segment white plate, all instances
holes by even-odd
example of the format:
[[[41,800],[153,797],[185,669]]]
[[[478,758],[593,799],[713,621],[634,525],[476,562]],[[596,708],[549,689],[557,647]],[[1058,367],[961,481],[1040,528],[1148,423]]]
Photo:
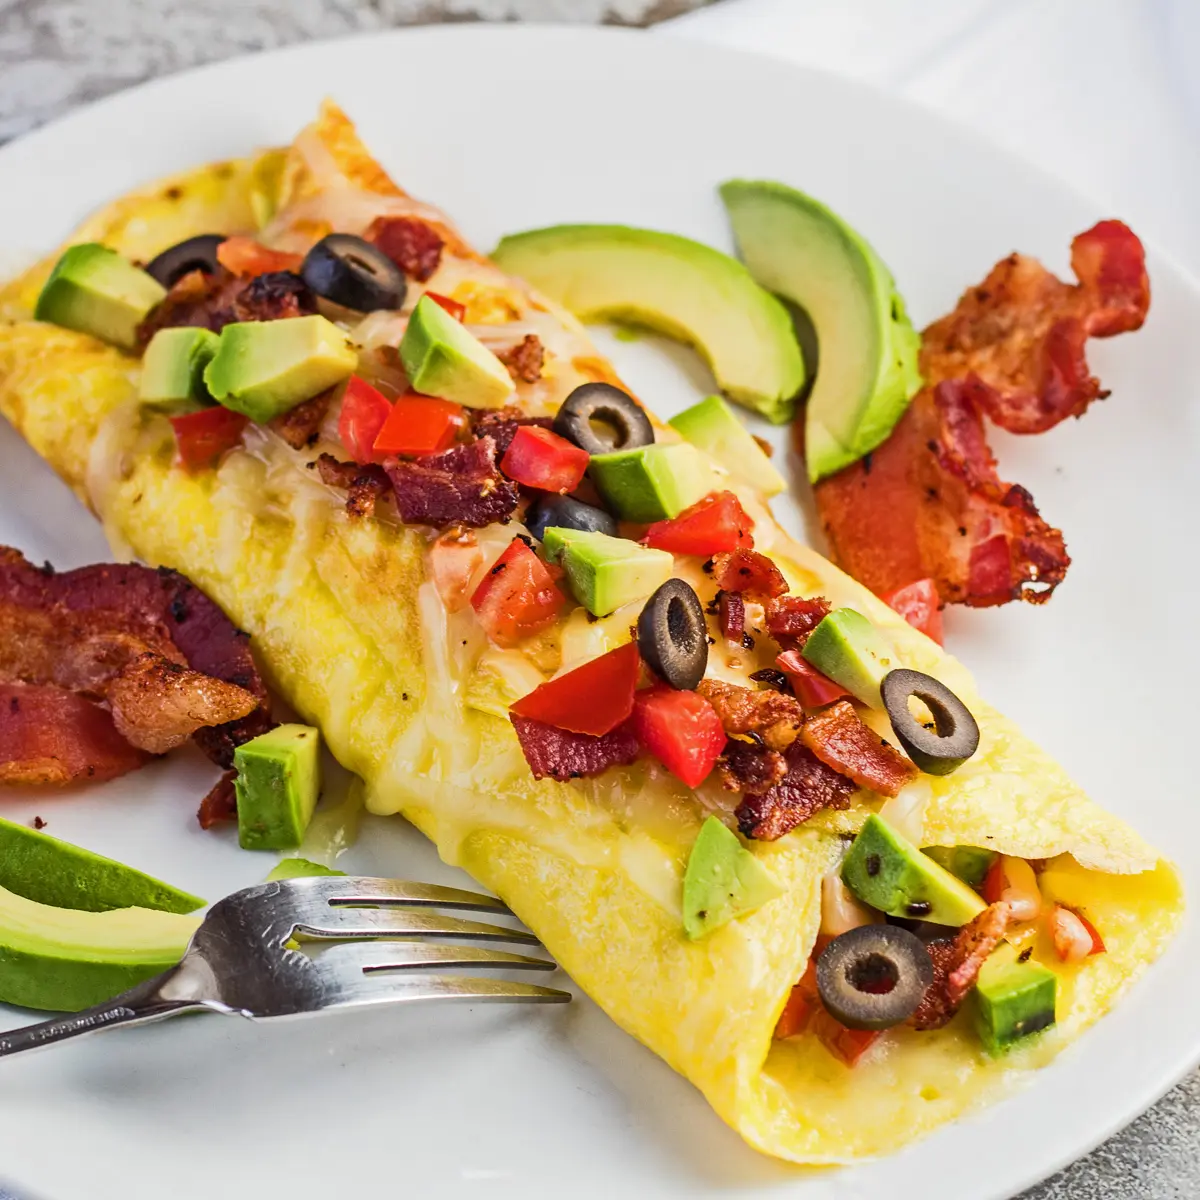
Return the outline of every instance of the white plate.
[[[1200,942],[1194,924],[1120,1007],[1022,1094],[885,1162],[837,1172],[800,1172],[755,1155],[724,1127],[689,1086],[584,1001],[555,1011],[430,1009],[264,1026],[217,1018],[171,1023],[4,1063],[0,1100],[0,1173],[43,1200],[195,1200],[276,1192],[307,1200],[371,1189],[417,1196],[793,1196],[811,1200],[886,1194],[944,1200],[1004,1198],[1074,1158],[1133,1117],[1200,1057]],[[629,32],[473,27],[400,32],[288,50],[189,73],[109,99],[0,152],[0,265],[51,247],[92,207],[162,173],[289,139],[325,94],[335,95],[403,186],[445,207],[484,249],[505,232],[560,221],[625,221],[729,244],[713,185],[735,174],[783,179],[819,195],[866,233],[892,267],[919,324],[941,313],[999,257],[1018,247],[1065,272],[1070,238],[1104,213],[952,125],[862,87],[764,59]],[[1194,895],[1200,878],[1200,819],[1181,751],[1190,752],[1200,643],[1194,631],[1199,575],[1191,517],[1200,510],[1195,380],[1200,377],[1200,292],[1165,258],[1151,256],[1154,305],[1145,331],[1091,347],[1091,363],[1115,394],[1085,417],[1035,439],[996,438],[1006,476],[1030,486],[1047,516],[1065,529],[1076,565],[1049,607],[949,614],[949,644],[979,673],[986,693],[1061,759],[1093,795],[1179,859]],[[192,815],[213,769],[184,753],[137,776],[67,796],[4,795],[6,815],[48,818],[50,831],[136,864],[210,897],[261,879],[268,863],[197,827]],[[1,539],[65,568],[106,556],[99,529],[7,427],[0,431]],[[707,382],[690,354],[650,341],[630,345],[601,337],[625,374],[663,415],[697,397]],[[429,846],[401,821],[375,821],[343,865],[355,871],[452,880]],[[803,529],[801,509],[783,504],[784,522]]]

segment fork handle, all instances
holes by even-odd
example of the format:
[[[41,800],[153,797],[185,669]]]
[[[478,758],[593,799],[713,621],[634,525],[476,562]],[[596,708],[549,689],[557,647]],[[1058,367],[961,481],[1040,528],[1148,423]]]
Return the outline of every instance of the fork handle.
[[[203,1004],[193,999],[169,999],[162,996],[163,986],[177,974],[179,968],[173,968],[162,974],[146,981],[102,1004],[61,1018],[56,1018],[0,1034],[0,1057],[48,1046],[60,1041],[118,1026],[140,1025],[185,1011],[203,1008]]]

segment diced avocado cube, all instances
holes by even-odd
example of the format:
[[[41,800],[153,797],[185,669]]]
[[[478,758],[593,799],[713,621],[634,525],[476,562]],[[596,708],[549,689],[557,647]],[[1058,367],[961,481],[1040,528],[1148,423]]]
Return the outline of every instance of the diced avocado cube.
[[[213,398],[226,407],[263,424],[347,378],[359,364],[357,350],[340,328],[323,316],[315,315],[271,321],[236,323],[225,326],[220,335],[217,350],[204,372],[204,383]]]
[[[234,752],[235,780],[240,844],[245,850],[289,850],[299,846],[313,814],[320,789],[320,734],[316,728],[299,724],[284,724],[239,746]]]
[[[640,523],[672,518],[713,490],[714,472],[693,445],[686,443],[657,444],[592,456],[588,472],[611,509],[621,518]]]
[[[771,496],[786,490],[786,482],[762,449],[720,395],[712,395],[670,419],[669,423],[689,442],[711,455],[739,481],[756,489],[764,495]]]
[[[161,328],[152,338],[144,353],[139,393],[142,404],[172,414],[195,411],[211,402],[203,382],[203,371],[216,352],[219,340],[215,333],[200,327]]]
[[[166,295],[165,289],[151,276],[111,249],[96,243],[86,243],[70,247],[57,262],[39,296],[34,313],[36,319],[88,334],[127,350],[133,350],[137,344],[137,329],[151,311]]]
[[[979,896],[943,867],[915,847],[877,814],[871,814],[844,859],[841,874],[843,881],[862,902],[885,914],[952,926],[963,926],[985,908]]]
[[[473,408],[501,408],[516,388],[504,364],[458,321],[427,295],[418,300],[398,349],[412,388],[420,393],[435,396]]]
[[[1015,946],[1004,942],[987,960],[980,971],[976,986],[975,1023],[978,1034],[986,1050],[993,1056],[1007,1051],[1020,1041],[1053,1025],[1056,1019],[1057,977],[1051,970],[1031,960],[1022,962]]]
[[[955,846],[953,847],[930,847],[924,850],[925,853],[971,887],[978,889],[995,861],[999,856],[998,852],[984,848],[969,846]]]
[[[605,616],[626,604],[648,596],[671,577],[674,567],[673,557],[669,552],[647,548],[629,540],[600,533],[549,526],[545,532],[543,547],[548,559],[561,565],[566,573],[568,584],[577,601],[597,617]]]
[[[882,707],[880,688],[883,678],[900,664],[880,632],[866,617],[851,608],[838,608],[829,613],[815,628],[800,652],[806,660],[865,704],[876,709]]]
[[[782,894],[782,889],[766,868],[716,816],[709,816],[702,826],[689,858],[684,877],[682,906],[684,931],[691,940],[701,938],[737,917],[747,914]]]
[[[345,876],[346,872],[298,857],[283,858],[269,873],[266,878],[268,882],[296,878]]]

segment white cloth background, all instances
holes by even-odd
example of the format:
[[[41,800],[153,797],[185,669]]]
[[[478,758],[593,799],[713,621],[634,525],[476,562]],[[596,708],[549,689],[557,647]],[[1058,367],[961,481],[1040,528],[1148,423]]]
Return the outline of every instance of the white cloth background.
[[[1098,216],[1118,216],[1199,277],[1200,273],[1200,46],[1200,0],[726,0],[657,27],[663,33],[770,53],[803,64],[861,79],[924,105],[969,126],[1041,166],[1096,202]],[[797,116],[797,135],[803,137],[804,113]]]

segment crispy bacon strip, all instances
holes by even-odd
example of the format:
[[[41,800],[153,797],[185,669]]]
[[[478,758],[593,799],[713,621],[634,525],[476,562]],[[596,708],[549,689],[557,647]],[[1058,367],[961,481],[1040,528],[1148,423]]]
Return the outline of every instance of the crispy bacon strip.
[[[1026,489],[1000,481],[986,439],[978,399],[985,386],[978,383],[946,382],[918,394],[888,440],[870,455],[817,485],[816,496],[822,521],[838,564],[880,595],[922,578],[934,578],[943,601],[983,607],[1019,599],[1043,603],[1063,579],[1070,562],[1061,533],[1044,522]]]
[[[822,762],[797,739],[784,754],[788,771],[781,780],[763,793],[746,795],[736,811],[739,827],[745,836],[759,840],[776,840],[826,808],[843,810],[849,807],[850,797],[855,790],[854,783]]]
[[[336,389],[331,388],[300,404],[272,420],[268,426],[280,435],[289,446],[296,450],[315,445]]]
[[[491,437],[495,444],[495,460],[500,461],[509,447],[519,427],[527,425],[550,429],[553,423],[549,417],[527,417],[518,407],[506,406],[498,409],[488,410],[472,410],[471,415],[471,430],[477,438]]]
[[[813,754],[828,766],[853,780],[857,785],[892,797],[917,774],[916,768],[905,757],[883,740],[863,722],[849,701],[841,700],[809,718],[800,735],[802,741]]]
[[[765,616],[768,631],[784,650],[800,650],[816,627],[832,609],[832,605],[823,597],[804,598],[792,595],[785,595],[769,599],[765,605]]]
[[[1071,286],[1060,281],[1035,259],[1015,253],[997,264],[982,284],[964,293],[954,311],[924,330],[920,369],[930,383],[975,377],[987,385],[981,398],[990,419],[1014,433],[1040,433],[1069,416],[1080,416],[1092,401],[1108,395],[1089,371],[1084,349],[1088,337],[1106,337],[1140,328],[1148,311],[1150,295],[1144,250],[1138,238],[1123,223],[1110,219],[1077,236],[1072,245],[1072,267],[1080,283]]]
[[[390,459],[383,465],[393,485],[398,510],[404,523],[432,525],[441,528],[454,524],[470,527],[478,527],[509,520],[520,498],[517,486],[503,477],[496,467],[495,444],[490,437],[482,437],[474,442],[457,446],[439,454],[425,456],[412,461]]]
[[[752,794],[765,792],[783,779],[788,770],[787,761],[782,753],[768,749],[759,742],[746,741],[736,738],[730,738],[717,762],[717,768],[722,784],[727,790]]]
[[[237,813],[236,793],[234,783],[237,772],[232,770],[224,773],[203,799],[197,813],[197,818],[201,828],[206,830],[219,823],[236,819]]]
[[[98,694],[106,693],[113,679],[139,656],[147,651],[248,692],[257,707],[241,719],[196,730],[195,741],[217,765],[231,766],[234,747],[272,727],[264,684],[251,655],[246,635],[237,630],[215,604],[179,573],[131,564],[101,564],[63,573],[33,566],[16,550],[0,546],[0,613],[21,613],[35,643],[48,623],[63,633],[55,645],[68,659],[53,670],[81,672],[71,686]],[[82,629],[96,635],[78,656],[72,638]],[[10,675],[25,675],[25,681],[50,682],[30,671],[10,670]]]
[[[18,682],[0,682],[0,785],[59,786],[82,780],[98,782],[115,778],[143,766],[151,756],[131,745],[117,730],[110,714],[104,708],[68,690],[50,685],[30,685]]]
[[[377,464],[360,464],[340,461],[328,453],[322,453],[314,463],[308,464],[310,469],[315,465],[323,484],[347,491],[346,510],[352,518],[368,517],[373,515],[378,501],[388,493],[391,485],[387,475],[383,468]]]
[[[521,747],[534,778],[538,780],[548,777],[561,781],[598,775],[611,766],[630,764],[638,758],[640,747],[630,721],[625,722],[603,736],[594,736],[566,731],[536,720],[509,714]]]
[[[154,754],[165,753],[181,745],[199,729],[235,722],[249,715],[258,705],[257,699],[247,691],[233,684],[205,675],[151,652],[142,655],[109,684],[106,694],[117,730],[133,745]]]
[[[769,750],[783,751],[795,741],[805,720],[803,708],[795,698],[771,689],[755,690],[713,679],[703,679],[695,690],[712,704],[728,735],[758,735]]]
[[[540,339],[534,333],[524,336],[521,342],[499,355],[514,380],[532,384],[537,382],[541,377],[544,365],[545,351]]]
[[[426,281],[438,270],[445,241],[434,228],[420,218],[398,217],[379,217],[372,223],[365,236],[390,258],[410,277],[420,282]]]
[[[788,587],[783,575],[770,558],[754,550],[739,548],[732,551],[717,553],[712,560],[712,575],[718,587],[727,592],[744,593],[754,600],[764,600],[787,593]]]
[[[722,589],[718,593],[716,600],[719,626],[725,639],[735,645],[742,645],[745,637],[745,606],[742,594],[738,592],[730,592]]]
[[[1011,921],[1011,908],[1007,902],[1001,901],[991,905],[958,931],[954,938],[930,942],[928,948],[934,967],[934,979],[908,1023],[918,1030],[940,1029],[951,1019],[977,981],[980,969],[1003,939]]]

